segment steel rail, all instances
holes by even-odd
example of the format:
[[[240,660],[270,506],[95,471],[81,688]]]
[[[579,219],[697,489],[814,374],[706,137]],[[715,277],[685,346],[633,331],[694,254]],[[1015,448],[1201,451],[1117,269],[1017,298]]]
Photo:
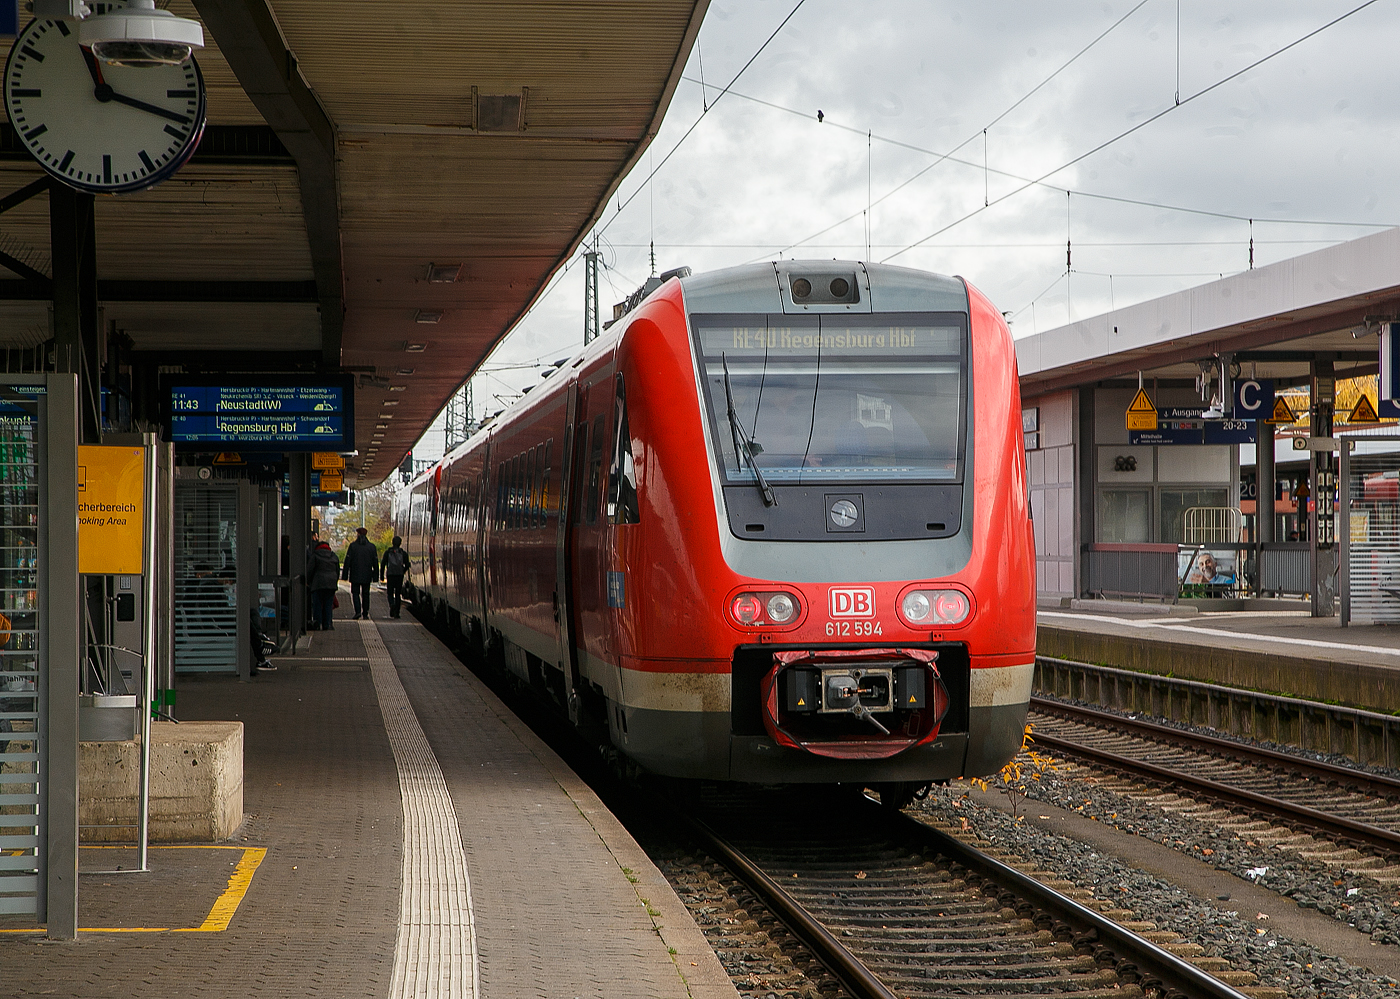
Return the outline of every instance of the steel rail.
[[[1276,765],[1326,778],[1349,783],[1377,794],[1400,794],[1400,779],[1325,762],[1311,760],[1291,754],[1195,732],[1184,731],[1173,727],[1094,708],[1049,699],[1039,695],[1032,695],[1030,702],[1032,709],[1048,714],[1056,714],[1110,727],[1222,753],[1246,760]]]
[[[901,831],[926,842],[938,853],[956,861],[1032,903],[1080,931],[1094,931],[1098,941],[1140,972],[1146,984],[1158,982],[1166,989],[1201,999],[1248,999],[1241,992],[1089,908],[963,842],[904,814],[889,815],[882,808],[877,818],[896,822]],[[675,813],[738,880],[760,897],[856,999],[898,999],[889,988],[799,903],[747,857],[699,819],[682,813]],[[871,809],[881,807],[871,801]]]
[[[798,902],[743,854],[732,846],[700,819],[677,812],[678,816],[714,855],[741,882],[763,900],[788,929],[804,943],[855,999],[900,999],[889,988]]]
[[[1003,863],[962,841],[901,812],[898,819],[910,827],[913,834],[924,838],[943,856],[956,859],[966,867],[979,870],[983,875],[1081,930],[1095,930],[1099,942],[1121,957],[1133,962],[1145,979],[1157,978],[1166,988],[1199,999],[1246,999],[1244,994],[1187,961],[1154,944],[1096,911],[1060,893],[1018,870]]]
[[[1166,783],[1200,791],[1228,803],[1265,809],[1284,819],[1299,822],[1334,835],[1392,852],[1400,850],[1400,833],[1331,814],[1306,806],[1149,763],[1119,754],[1046,735],[1035,735],[1035,742],[1040,747],[1055,749],[1065,754],[1089,758],[1113,768]]]

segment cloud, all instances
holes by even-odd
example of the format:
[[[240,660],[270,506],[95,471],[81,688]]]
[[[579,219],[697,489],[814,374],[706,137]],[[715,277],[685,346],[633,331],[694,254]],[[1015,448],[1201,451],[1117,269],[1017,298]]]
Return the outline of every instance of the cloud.
[[[1090,314],[1178,290],[1248,266],[1250,225],[1238,221],[1032,189],[983,209],[1023,183],[983,169],[983,128],[1137,4],[1126,2],[964,2],[808,0],[733,88],[779,108],[719,93],[792,8],[792,0],[712,3],[684,75],[708,83],[681,82],[652,150],[620,187],[624,201],[710,104],[712,108],[654,180],[621,214],[605,211],[603,311],[647,276],[654,240],[659,271],[685,263],[700,270],[771,258],[794,241],[812,257],[865,257],[867,186],[876,200],[935,161],[935,156],[971,139],[957,154],[870,210],[871,257],[879,260],[950,223],[975,214],[894,262],[968,276],[1002,309],[1015,311],[1018,335]],[[1354,2],[1299,0],[1181,5],[1180,63],[1174,2],[1150,0],[1035,95],[987,130],[986,166],[1034,178],[1169,107],[1168,115],[1051,178],[1060,188],[1254,218],[1255,263],[1269,263],[1373,230],[1271,223],[1274,218],[1400,223],[1400,188],[1390,181],[1400,148],[1400,70],[1388,49],[1400,30],[1400,10],[1378,3],[1198,99],[1175,108],[1178,85],[1183,100],[1353,8]],[[499,349],[490,366],[568,353],[582,342],[582,265],[574,265]],[[1073,242],[1072,304],[1062,280],[1031,307],[1032,300],[1064,273],[1067,238]],[[536,370],[497,373],[514,387],[539,379]]]

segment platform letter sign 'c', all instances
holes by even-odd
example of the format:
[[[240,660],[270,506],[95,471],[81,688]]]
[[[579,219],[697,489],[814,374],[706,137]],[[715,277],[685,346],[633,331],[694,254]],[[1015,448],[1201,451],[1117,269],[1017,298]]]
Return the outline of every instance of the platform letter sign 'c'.
[[[79,572],[85,574],[139,575],[143,573],[145,500],[145,450],[139,447],[83,445],[78,447]]]
[[[1131,431],[1156,431],[1158,426],[1158,415],[1156,407],[1143,388],[1139,388],[1137,394],[1129,404],[1125,416],[1127,429]]]

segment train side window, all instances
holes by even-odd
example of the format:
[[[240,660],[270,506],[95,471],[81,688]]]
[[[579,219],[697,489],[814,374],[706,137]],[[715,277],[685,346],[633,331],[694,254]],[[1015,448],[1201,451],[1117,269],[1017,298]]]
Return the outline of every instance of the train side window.
[[[513,516],[515,529],[519,530],[524,526],[525,484],[527,473],[527,456],[523,451],[516,459],[515,492],[515,503]]]
[[[523,528],[533,528],[535,524],[536,505],[536,492],[538,480],[538,447],[532,447],[529,451],[527,457],[527,467]]]
[[[591,525],[597,522],[599,512],[603,461],[604,425],[605,415],[599,415],[593,422],[591,448],[589,454],[588,476],[586,485],[587,501],[586,522]]]
[[[504,530],[505,522],[506,476],[506,464],[503,460],[498,466],[497,479],[497,489],[494,513],[495,526],[496,530]]]
[[[512,464],[511,459],[507,458],[501,464],[501,530],[511,530],[511,474]]]
[[[550,484],[552,469],[552,438],[548,438],[543,447],[540,499],[537,520],[538,526],[544,527],[548,526],[550,496]]]
[[[580,422],[577,427],[573,458],[573,469],[570,481],[572,516],[574,524],[583,523],[583,485],[585,478],[588,438],[589,438],[587,422]]]
[[[524,453],[517,455],[513,460],[511,520],[510,528],[517,530],[521,527],[522,489],[522,482],[524,474]]]
[[[516,525],[516,513],[518,497],[517,480],[519,457],[515,456],[508,461],[508,480],[506,504],[506,530],[513,530]]]
[[[640,518],[635,467],[633,457],[623,376],[619,373],[616,377],[616,387],[614,417],[614,438],[609,473],[607,512],[609,524],[632,524],[640,522]]]

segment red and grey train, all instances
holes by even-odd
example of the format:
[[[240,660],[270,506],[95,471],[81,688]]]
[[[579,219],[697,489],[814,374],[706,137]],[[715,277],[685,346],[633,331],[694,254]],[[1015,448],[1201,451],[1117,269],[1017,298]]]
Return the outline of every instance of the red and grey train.
[[[1035,580],[1015,355],[1004,317],[963,279],[860,261],[782,261],[668,278],[574,358],[399,493],[394,517],[413,561],[407,589],[418,604],[640,766],[662,775],[753,782],[846,782],[910,789],[933,781],[994,772],[1020,748],[1035,659]]]

